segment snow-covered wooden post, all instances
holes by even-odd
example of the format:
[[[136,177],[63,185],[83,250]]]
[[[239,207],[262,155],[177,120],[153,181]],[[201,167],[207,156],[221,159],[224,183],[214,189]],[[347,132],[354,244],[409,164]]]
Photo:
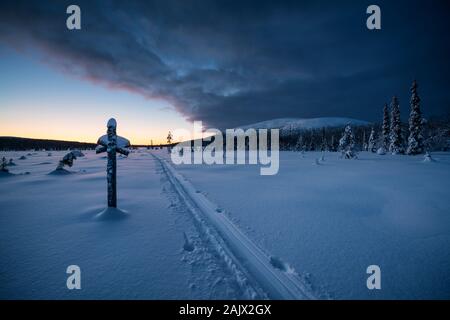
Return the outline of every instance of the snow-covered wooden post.
[[[107,181],[108,203],[108,207],[117,207],[117,193],[116,184],[117,180],[116,175],[117,162],[116,157],[116,152],[128,156],[129,152],[126,148],[130,146],[130,141],[122,137],[116,135],[117,124],[115,118],[110,118],[107,124],[107,134],[100,137],[97,142],[96,153],[101,153],[106,151],[108,156],[107,169]]]

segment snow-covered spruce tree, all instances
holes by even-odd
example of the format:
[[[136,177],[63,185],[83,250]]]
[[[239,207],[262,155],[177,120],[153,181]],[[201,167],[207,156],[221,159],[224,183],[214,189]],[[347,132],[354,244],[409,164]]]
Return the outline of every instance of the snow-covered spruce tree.
[[[336,150],[335,145],[335,139],[333,134],[331,137],[331,142],[330,151],[334,151],[333,152]]]
[[[390,118],[389,113],[388,106],[387,102],[384,106],[383,110],[383,114],[382,133],[381,131],[382,136],[381,138],[382,140],[380,148],[378,151],[378,154],[384,154],[389,150],[390,140]]]
[[[320,151],[325,152],[323,151],[327,151],[328,147],[327,146],[326,135],[325,128],[322,128],[321,137]]]
[[[173,137],[170,131],[169,132],[167,138],[167,145],[168,143],[167,149],[170,154],[171,148],[171,146],[170,146],[172,142]]]
[[[315,148],[315,144],[312,138],[311,138],[310,142],[309,147],[308,146],[309,151],[315,151],[316,147]]]
[[[327,141],[325,135],[324,137],[323,135],[320,149],[322,152],[327,151],[328,151],[328,146]]]
[[[368,144],[366,138],[366,131],[364,128],[363,132],[362,141],[362,147],[363,151],[368,151]]]
[[[314,134],[313,130],[310,130],[308,143],[307,144],[307,151],[315,151],[316,145],[315,147],[314,138]]]
[[[339,151],[341,151],[343,157],[347,159],[351,159],[356,158],[356,155],[354,149],[355,143],[355,139],[350,125],[346,125],[344,132],[339,142]]]
[[[411,89],[411,93],[412,93],[410,102],[411,110],[409,120],[409,132],[408,143],[407,154],[412,155],[419,154],[423,152],[423,147],[422,124],[422,116],[420,108],[420,99],[418,95],[417,90],[418,86],[416,81],[414,79]]]
[[[368,147],[368,151],[373,152],[373,153],[376,152],[376,141],[377,143],[376,133],[373,127],[371,130],[371,132],[369,138]]]
[[[295,151],[302,151],[304,143],[303,140],[303,135],[300,135],[298,139],[295,147]]]
[[[399,104],[398,100],[396,96],[393,96],[391,104],[391,112],[390,135],[390,140],[389,151],[393,154],[400,154],[404,153],[402,137],[401,121],[400,116],[400,111]]]

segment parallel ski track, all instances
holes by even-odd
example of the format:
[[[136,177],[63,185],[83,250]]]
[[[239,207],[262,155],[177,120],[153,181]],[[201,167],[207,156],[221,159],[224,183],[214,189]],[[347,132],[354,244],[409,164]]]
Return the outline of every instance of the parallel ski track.
[[[194,214],[193,210],[199,211],[207,222],[216,232],[221,239],[216,239],[228,257],[232,260],[251,281],[256,281],[256,285],[262,289],[269,299],[297,300],[300,299],[317,299],[309,288],[305,285],[296,273],[282,270],[274,267],[270,261],[270,257],[246,236],[219,208],[202,194],[198,192],[194,186],[186,179],[179,174],[168,161],[152,153],[155,159],[159,161],[174,188],[186,204],[190,211]],[[193,204],[196,208],[192,209]]]

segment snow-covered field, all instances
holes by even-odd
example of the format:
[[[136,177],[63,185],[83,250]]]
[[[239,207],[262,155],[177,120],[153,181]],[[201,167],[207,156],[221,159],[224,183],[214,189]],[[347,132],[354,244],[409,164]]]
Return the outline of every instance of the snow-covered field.
[[[118,158],[118,206],[129,213],[124,219],[96,219],[96,215],[106,207],[106,160],[103,155],[96,155],[92,152],[85,152],[86,157],[78,158],[69,170],[75,173],[70,175],[48,175],[66,152],[53,152],[50,158],[43,151],[29,157],[25,160],[17,160],[24,152],[0,154],[14,159],[17,165],[10,170],[18,175],[27,171],[31,174],[0,178],[0,298],[55,299],[89,298],[104,299],[228,299],[241,297],[241,290],[225,265],[208,246],[204,246],[193,222],[180,204],[160,166],[149,153],[133,153],[127,158]],[[81,268],[81,290],[68,290],[66,286],[66,267],[73,264]],[[189,243],[185,245],[184,232]],[[192,252],[189,245],[196,247]]]
[[[91,151],[76,160],[70,175],[49,175],[65,152],[39,152],[26,156],[27,152],[1,152],[0,157],[13,158],[17,166],[9,168],[15,176],[0,176],[0,298],[102,298],[183,299],[284,298],[378,299],[450,298],[450,153],[433,153],[435,162],[422,162],[423,156],[381,156],[363,152],[356,161],[340,159],[337,153],[325,153],[323,162],[315,163],[322,153],[280,152],[280,172],[273,176],[260,176],[258,165],[173,165],[166,150],[155,151],[137,150],[128,157],[118,159],[118,206],[128,214],[120,219],[97,218],[106,205],[106,158]],[[82,275],[82,290],[66,289],[66,267],[72,264],[80,265]],[[381,267],[381,290],[368,290],[366,268],[374,264]],[[28,159],[17,160],[24,154]]]

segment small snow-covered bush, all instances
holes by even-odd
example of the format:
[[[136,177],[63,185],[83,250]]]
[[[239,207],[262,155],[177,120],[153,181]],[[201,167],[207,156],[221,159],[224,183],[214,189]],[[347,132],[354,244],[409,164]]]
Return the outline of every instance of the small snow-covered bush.
[[[3,157],[0,163],[0,171],[3,172],[9,172],[9,171],[7,167],[8,163],[7,165],[7,161],[5,157]]]
[[[425,156],[424,154],[424,158],[423,162],[435,162],[435,158],[434,160],[428,152],[426,152]]]
[[[377,150],[377,154],[380,155],[385,155],[386,153],[386,151],[384,147],[383,146],[381,147]]]
[[[69,152],[60,160],[56,170],[63,170],[64,166],[67,166],[72,167],[73,165],[73,161],[76,160],[77,157],[76,156],[73,152]]]

